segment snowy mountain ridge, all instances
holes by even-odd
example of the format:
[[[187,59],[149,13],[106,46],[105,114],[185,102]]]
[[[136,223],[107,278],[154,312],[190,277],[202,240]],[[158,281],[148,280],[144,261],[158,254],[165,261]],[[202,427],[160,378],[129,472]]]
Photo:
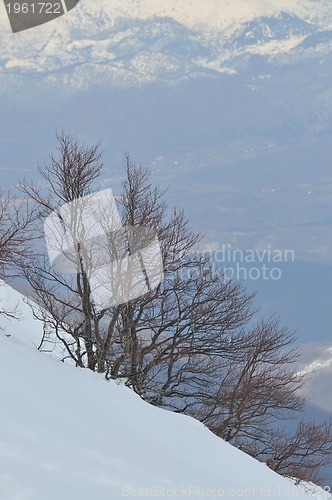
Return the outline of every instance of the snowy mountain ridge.
[[[219,1],[192,0],[189,7],[185,2],[174,0],[166,6],[160,1],[118,2],[81,0],[77,7],[61,18],[31,30],[13,35],[6,30],[7,19],[2,15],[0,19],[2,51],[0,61],[0,89],[4,92],[23,85],[24,77],[40,78],[45,86],[67,86],[68,90],[81,90],[96,85],[124,86],[154,82],[172,82],[199,76],[211,76],[225,73],[233,74],[239,71],[239,65],[234,63],[235,59],[256,56],[263,56],[269,61],[281,56],[284,65],[293,58],[318,57],[331,51],[331,37],[326,35],[332,19],[327,2],[323,1],[294,2],[291,8],[284,2],[278,2],[280,11],[276,12],[274,2],[246,2],[239,0],[235,2]],[[312,37],[316,37],[314,45]]]
[[[163,17],[170,17],[190,28],[202,26],[218,29],[248,21],[258,17],[275,15],[281,11],[285,11],[292,15],[299,16],[307,21],[317,23],[322,27],[326,27],[332,24],[332,16],[329,0],[291,0],[279,0],[277,6],[275,0],[266,0],[262,2],[258,0],[192,0],[188,1],[178,0],[169,0],[167,3],[161,0],[97,0],[81,0],[76,8],[62,19],[74,23],[83,15],[90,15],[94,17],[115,19],[119,18],[146,19],[156,16]],[[1,3],[0,12],[0,20],[7,21],[5,9]],[[51,29],[45,26],[36,29],[42,32]],[[10,34],[10,28],[5,30]]]

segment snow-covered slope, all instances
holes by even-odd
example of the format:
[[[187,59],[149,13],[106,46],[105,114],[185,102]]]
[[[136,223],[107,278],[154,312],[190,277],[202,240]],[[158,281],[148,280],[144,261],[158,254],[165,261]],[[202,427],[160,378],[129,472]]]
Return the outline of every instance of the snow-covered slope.
[[[93,500],[119,500],[124,497],[142,496],[146,498],[188,496],[192,498],[233,496],[268,497],[273,500],[286,497],[326,499],[331,497],[321,489],[311,488],[310,495],[254,460],[210,433],[204,426],[193,419],[168,412],[146,404],[126,387],[105,381],[102,376],[62,363],[46,354],[38,352],[31,341],[38,337],[38,327],[25,309],[24,329],[19,330],[15,321],[0,332],[0,376],[1,398],[0,421],[0,500]],[[11,303],[21,302],[20,296],[7,288],[4,294]]]

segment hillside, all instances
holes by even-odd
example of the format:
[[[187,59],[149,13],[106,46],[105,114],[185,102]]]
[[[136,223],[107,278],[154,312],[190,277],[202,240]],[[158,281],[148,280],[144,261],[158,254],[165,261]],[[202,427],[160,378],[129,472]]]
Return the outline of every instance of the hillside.
[[[332,497],[322,490],[311,491],[310,495],[246,455],[212,434],[204,426],[193,419],[161,410],[145,403],[129,389],[113,381],[107,382],[102,376],[62,363],[46,354],[38,352],[34,346],[40,333],[40,325],[29,316],[28,309],[23,305],[25,317],[19,322],[0,321],[4,329],[0,334],[1,423],[0,428],[0,500],[90,500],[94,498],[118,500],[124,497],[188,496],[195,498],[206,496],[249,496],[256,499],[266,495],[272,500],[294,495],[298,499],[314,498],[327,499]],[[8,288],[1,287],[3,302],[22,303],[19,295]]]

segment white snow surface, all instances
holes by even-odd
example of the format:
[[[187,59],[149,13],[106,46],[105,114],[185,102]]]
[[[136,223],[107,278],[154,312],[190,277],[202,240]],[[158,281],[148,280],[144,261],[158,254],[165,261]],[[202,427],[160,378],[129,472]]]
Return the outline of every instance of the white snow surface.
[[[68,365],[36,349],[42,330],[41,325],[33,319],[27,305],[22,302],[22,297],[6,285],[0,288],[2,308],[8,303],[18,305],[22,310],[20,321],[1,319],[0,346],[0,372],[1,396],[0,419],[0,500],[119,500],[126,497],[163,498],[183,497],[188,498],[257,498],[267,497],[274,500],[286,497],[327,499],[332,496],[319,488],[308,485],[300,487],[274,473],[266,465],[256,461],[214,435],[196,420],[159,409],[144,402],[128,388],[113,381],[108,382],[100,375]]]

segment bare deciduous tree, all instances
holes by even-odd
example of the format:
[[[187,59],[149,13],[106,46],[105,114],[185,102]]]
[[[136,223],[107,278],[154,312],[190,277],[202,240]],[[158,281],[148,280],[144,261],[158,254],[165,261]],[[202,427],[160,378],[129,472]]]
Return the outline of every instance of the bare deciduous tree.
[[[32,228],[32,223],[35,218],[35,214],[27,200],[23,200],[13,196],[8,192],[0,191],[0,277],[3,278],[7,276],[9,271],[12,271],[16,264],[31,251],[31,241],[33,237]]]
[[[294,336],[285,327],[281,327],[278,319],[272,318],[267,321],[261,321],[255,326],[245,331],[239,332],[231,341],[237,348],[230,347],[234,355],[221,361],[218,380],[219,384],[215,391],[202,400],[198,410],[198,418],[206,424],[216,434],[238,446],[261,438],[272,423],[279,419],[292,418],[299,412],[303,411],[304,398],[300,396],[299,392],[304,380],[297,372],[290,368],[298,357],[298,349],[294,348]]]
[[[289,446],[286,438],[278,440],[275,424],[278,420],[298,415],[303,409],[303,400],[298,392],[304,380],[294,372],[293,365],[298,353],[294,347],[294,336],[274,318],[254,324],[253,297],[236,281],[227,279],[222,270],[217,270],[210,257],[194,251],[201,236],[193,232],[183,211],[168,207],[164,200],[164,191],[152,185],[148,169],[135,165],[125,155],[123,191],[116,196],[120,224],[125,228],[150,228],[158,237],[164,273],[163,281],[142,295],[110,306],[97,307],[91,284],[88,253],[97,249],[98,256],[108,254],[110,262],[130,247],[130,238],[120,232],[121,246],[108,231],[110,213],[104,212],[98,221],[105,228],[105,237],[93,243],[87,234],[75,244],[74,258],[67,260],[69,268],[75,263],[75,273],[66,273],[52,265],[45,253],[24,261],[23,273],[32,288],[37,305],[33,306],[34,314],[45,323],[45,342],[50,332],[64,348],[64,358],[68,357],[78,366],[103,373],[108,378],[122,379],[148,402],[194,416],[206,424],[213,432],[262,460],[283,474],[303,474],[308,464],[320,464],[320,457],[325,461],[329,450],[330,428],[316,428],[323,444],[319,447],[320,438],[315,442],[310,424],[301,423]],[[58,213],[62,204],[74,202],[96,191],[95,183],[103,172],[98,144],[91,148],[79,143],[74,135],[62,132],[58,137],[58,154],[50,157],[50,163],[39,169],[44,182],[43,188],[25,183],[22,188],[39,210],[41,229],[44,218],[52,212]]]
[[[332,426],[331,422],[322,422],[318,423],[301,420],[294,431],[283,431],[276,429],[270,433],[269,438],[258,445],[254,456],[260,460],[266,461],[268,466],[276,472],[283,475],[305,481],[311,481],[320,484],[326,479],[322,471],[323,467],[332,463]]]
[[[9,192],[0,191],[0,279],[4,281],[10,281],[13,276],[17,275],[17,267],[32,253],[32,247],[31,243],[34,237],[33,232],[33,223],[35,219],[35,214],[27,200],[16,198]],[[8,317],[16,317],[16,310],[9,310],[5,307],[0,307],[0,313]]]
[[[45,321],[45,309],[49,315],[47,321],[67,349],[67,353],[77,365],[107,373],[111,377],[123,377],[140,394],[152,400],[163,402],[162,392],[169,391],[173,384],[171,375],[177,368],[179,359],[184,358],[195,345],[196,355],[206,353],[210,349],[216,350],[217,342],[220,353],[230,333],[248,321],[252,314],[250,307],[251,296],[244,291],[238,283],[223,280],[218,276],[212,276],[209,261],[203,257],[189,254],[201,237],[192,232],[183,211],[169,210],[163,199],[164,192],[150,184],[148,170],[132,164],[128,156],[125,156],[125,178],[122,195],[118,197],[123,226],[149,227],[156,231],[160,244],[165,276],[163,283],[143,296],[126,303],[98,311],[95,307],[86,270],[83,265],[74,276],[58,272],[49,264],[47,255],[41,256],[24,265],[24,274],[32,287],[37,301],[42,307],[39,313]],[[69,134],[63,134],[58,137],[59,143],[58,157],[52,156],[50,164],[40,169],[41,174],[47,182],[48,193],[44,193],[34,185],[23,184],[22,188],[40,208],[42,217],[55,210],[65,201],[72,201],[91,192],[93,183],[101,173],[100,158],[97,145],[89,149],[78,145],[76,138]],[[170,381],[162,379],[168,372]],[[192,270],[197,275],[193,279]]]

